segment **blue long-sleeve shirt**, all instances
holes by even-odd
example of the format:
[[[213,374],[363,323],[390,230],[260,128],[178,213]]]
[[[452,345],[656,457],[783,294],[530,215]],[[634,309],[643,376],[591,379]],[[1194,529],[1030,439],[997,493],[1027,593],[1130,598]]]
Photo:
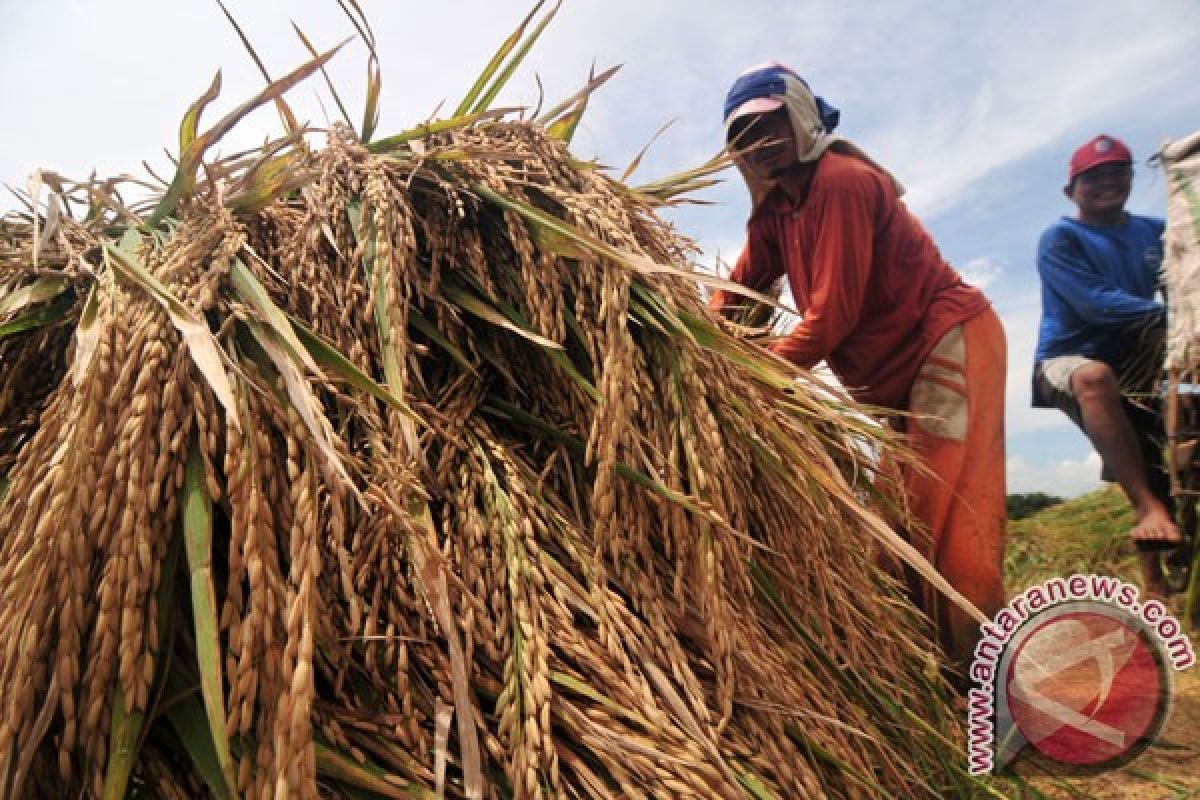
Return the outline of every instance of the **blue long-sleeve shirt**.
[[[1129,214],[1121,225],[1095,226],[1064,217],[1049,227],[1039,240],[1037,264],[1042,286],[1042,313],[1035,361],[1065,355],[1078,355],[1108,361],[1127,349],[1134,330],[1161,322],[1165,314],[1164,306],[1154,300],[1162,257],[1163,220]]]

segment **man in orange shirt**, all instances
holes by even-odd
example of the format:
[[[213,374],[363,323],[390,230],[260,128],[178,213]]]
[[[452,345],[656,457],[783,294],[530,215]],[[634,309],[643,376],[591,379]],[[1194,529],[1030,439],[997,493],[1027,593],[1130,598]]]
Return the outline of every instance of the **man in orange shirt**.
[[[928,530],[927,557],[952,586],[990,617],[1003,605],[1002,566],[1005,520],[1003,407],[1006,349],[1001,323],[983,294],[963,281],[941,256],[928,233],[898,198],[902,190],[891,175],[853,144],[832,134],[839,113],[812,92],[795,72],[774,62],[744,73],[729,91],[725,105],[726,137],[753,198],[747,243],[731,276],[739,284],[761,291],[785,275],[803,320],[769,349],[803,369],[825,361],[855,398],[882,409],[912,413],[899,423],[928,470],[905,470],[904,480],[914,515]],[[969,664],[979,632],[978,625],[964,610],[942,604],[935,612],[948,655],[961,666]],[[711,300],[712,308],[727,312],[739,304],[738,296],[718,291]]]

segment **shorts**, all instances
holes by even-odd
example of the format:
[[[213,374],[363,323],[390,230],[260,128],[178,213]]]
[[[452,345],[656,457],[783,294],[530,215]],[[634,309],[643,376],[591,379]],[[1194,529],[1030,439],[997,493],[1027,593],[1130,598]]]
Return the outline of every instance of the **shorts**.
[[[1070,378],[1078,368],[1088,364],[1095,363],[1094,360],[1080,355],[1068,355],[1050,358],[1039,363],[1045,380],[1054,390],[1074,396],[1070,383]]]

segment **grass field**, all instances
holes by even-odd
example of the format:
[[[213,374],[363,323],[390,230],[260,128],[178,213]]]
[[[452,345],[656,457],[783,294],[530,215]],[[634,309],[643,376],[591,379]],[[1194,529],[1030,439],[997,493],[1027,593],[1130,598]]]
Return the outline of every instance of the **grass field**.
[[[1055,506],[1023,520],[1010,523],[1006,568],[1006,581],[1010,594],[1051,577],[1082,573],[1107,574],[1140,584],[1137,557],[1127,536],[1133,517],[1123,496],[1114,489],[1104,489]],[[1025,796],[1036,797],[1035,791],[1054,798],[1078,798],[1156,800],[1200,798],[1200,668],[1175,674],[1175,691],[1171,716],[1161,740],[1123,769],[1091,777],[1059,778],[1038,775],[1035,766],[1026,764],[1020,771],[1030,777],[1034,791]],[[1168,603],[1178,616],[1180,602],[1176,595]],[[1193,632],[1193,643],[1200,646],[1200,640]]]

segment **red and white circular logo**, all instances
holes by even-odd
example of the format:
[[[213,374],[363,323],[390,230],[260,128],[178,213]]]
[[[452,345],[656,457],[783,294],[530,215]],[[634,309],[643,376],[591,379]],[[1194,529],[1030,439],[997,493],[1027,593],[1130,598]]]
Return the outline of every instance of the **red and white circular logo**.
[[[1005,676],[1010,715],[1021,734],[1038,752],[1062,764],[1101,768],[1117,765],[1137,755],[1154,741],[1165,723],[1170,699],[1170,672],[1149,633],[1129,617],[1104,607],[1076,608],[1047,613],[1016,645]]]

